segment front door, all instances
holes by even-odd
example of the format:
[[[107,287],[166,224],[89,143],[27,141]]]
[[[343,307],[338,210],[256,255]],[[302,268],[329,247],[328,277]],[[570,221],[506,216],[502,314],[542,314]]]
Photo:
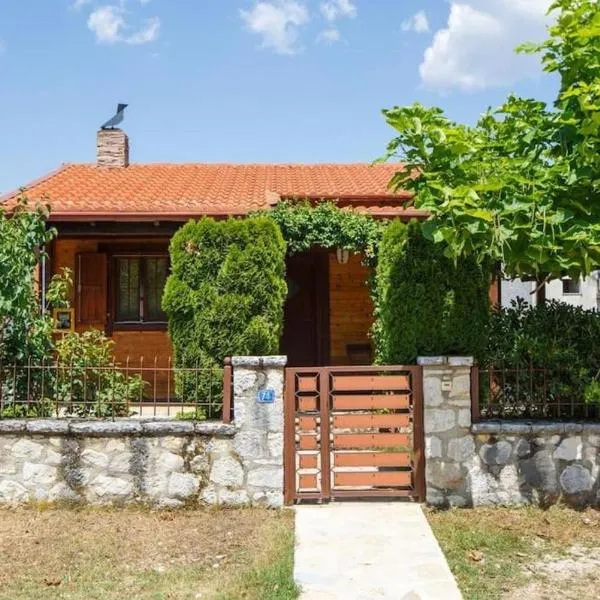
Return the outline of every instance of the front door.
[[[288,258],[286,263],[288,292],[284,313],[284,326],[280,349],[288,358],[288,365],[297,367],[312,366],[327,364],[329,357],[328,278],[328,254],[324,252],[312,252],[294,255]]]

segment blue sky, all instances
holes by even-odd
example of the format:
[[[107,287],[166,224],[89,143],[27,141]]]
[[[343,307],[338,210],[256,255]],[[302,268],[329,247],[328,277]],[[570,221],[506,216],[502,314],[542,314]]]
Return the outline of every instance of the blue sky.
[[[442,106],[455,119],[472,123],[487,106],[498,104],[510,91],[551,101],[557,82],[541,73],[536,59],[513,56],[511,49],[520,41],[542,38],[547,19],[544,15],[548,0],[261,0],[0,0],[0,113],[3,117],[0,144],[0,192],[10,190],[65,163],[94,161],[96,129],[111,115],[118,101],[129,103],[123,128],[129,133],[134,162],[368,162],[381,154],[392,133],[381,118],[380,108],[417,102]]]

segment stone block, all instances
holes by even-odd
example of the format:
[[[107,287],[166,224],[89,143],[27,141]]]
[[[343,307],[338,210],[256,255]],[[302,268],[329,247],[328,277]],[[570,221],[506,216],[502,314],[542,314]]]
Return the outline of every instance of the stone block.
[[[582,439],[579,435],[574,437],[569,437],[562,440],[554,452],[554,458],[567,461],[581,460],[582,456],[582,447],[583,449]]]
[[[471,380],[470,376],[467,372],[466,374],[456,375],[452,378],[452,388],[450,394],[450,399],[456,400],[460,398],[465,399],[470,403],[470,392]]]
[[[448,445],[448,450],[447,452],[448,458],[457,462],[463,462],[468,460],[473,457],[475,450],[475,445],[471,434],[463,437],[449,440]]]
[[[233,439],[232,446],[234,450],[244,462],[247,462],[268,455],[268,448],[266,444],[266,434],[258,430],[245,430],[239,432]]]
[[[568,494],[576,494],[590,491],[593,486],[593,481],[590,472],[583,465],[577,464],[573,464],[566,467],[562,472],[560,476],[560,483],[563,490]]]
[[[250,499],[247,491],[244,489],[237,490],[221,489],[218,493],[218,502],[223,505],[230,506],[242,506],[250,504]]]
[[[479,451],[479,455],[482,461],[488,465],[504,465],[510,463],[512,452],[512,446],[509,442],[501,440],[495,443],[489,444],[484,444]]]
[[[57,476],[57,468],[44,464],[25,462],[23,466],[23,470],[22,475],[24,484],[29,487],[36,487],[44,486],[49,487],[54,484]]]
[[[78,503],[82,501],[82,497],[65,483],[63,482],[59,482],[50,489],[48,495],[48,500],[51,502],[59,502]]]
[[[187,473],[172,473],[169,479],[168,488],[168,495],[173,498],[173,497],[181,500],[186,500],[198,492],[199,487],[199,483],[197,479],[194,475]]]
[[[93,494],[101,499],[106,499],[115,498],[126,499],[132,495],[133,489],[132,481],[122,478],[112,477],[101,475],[93,480],[90,485],[90,489],[93,493]]]
[[[132,454],[129,452],[120,452],[114,454],[110,460],[108,470],[113,473],[128,473],[131,468],[131,464]]]
[[[45,419],[41,420],[32,420],[27,422],[26,429],[29,433],[40,434],[66,434],[68,431],[68,422],[64,419]]]
[[[458,410],[458,424],[460,427],[469,428],[471,425],[471,408],[462,408]]]
[[[421,356],[417,358],[417,364],[421,366],[427,367],[434,366],[443,366],[447,364],[447,357],[441,356]]]
[[[16,482],[5,479],[0,481],[0,503],[5,503],[14,504],[22,502],[26,502],[29,498],[29,492],[24,486]]]
[[[31,461],[35,461],[41,458],[44,451],[44,446],[41,444],[24,438],[19,440],[12,446],[11,451],[12,455],[16,458]]]
[[[244,472],[242,467],[236,459],[230,456],[217,458],[213,463],[210,474],[210,481],[219,485],[234,487],[240,487],[243,485],[244,477]]]
[[[425,458],[442,458],[442,443],[440,439],[434,436],[425,436]]]
[[[109,458],[106,454],[87,448],[81,453],[81,461],[84,466],[91,467],[96,467],[100,469],[106,469],[109,462]]]
[[[282,434],[276,433],[269,433],[267,437],[267,443],[271,457],[276,458],[283,460],[283,455],[284,439]]]
[[[454,367],[472,367],[474,363],[474,358],[467,356],[448,356],[447,361],[448,365]]]
[[[180,456],[171,452],[162,452],[158,457],[157,461],[157,465],[159,469],[168,473],[175,472],[183,470],[185,462],[183,458]]]
[[[255,492],[252,497],[252,503],[256,505],[260,505],[269,508],[282,508],[284,501],[283,494],[281,491],[269,490],[262,490],[264,491]]]
[[[444,490],[458,490],[464,485],[466,473],[459,464],[448,461],[441,461],[430,461],[426,463],[426,477],[427,487],[432,486]]]
[[[427,407],[435,407],[439,406],[443,403],[444,399],[441,387],[441,379],[438,377],[427,376],[423,378],[423,393],[424,405]]]
[[[448,431],[455,427],[456,423],[456,414],[454,410],[448,409],[426,409],[424,412],[424,426],[426,434],[443,432]]]
[[[260,488],[283,489],[283,467],[261,467],[253,470],[248,473],[248,485],[256,488]]]

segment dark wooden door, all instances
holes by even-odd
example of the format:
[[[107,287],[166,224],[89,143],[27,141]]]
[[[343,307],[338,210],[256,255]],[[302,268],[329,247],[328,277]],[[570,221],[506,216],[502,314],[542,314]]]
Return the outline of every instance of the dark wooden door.
[[[282,353],[288,356],[288,366],[313,366],[327,364],[329,358],[328,279],[328,254],[315,252],[295,255],[287,259],[287,275],[288,293],[284,313],[284,327],[281,344]]]

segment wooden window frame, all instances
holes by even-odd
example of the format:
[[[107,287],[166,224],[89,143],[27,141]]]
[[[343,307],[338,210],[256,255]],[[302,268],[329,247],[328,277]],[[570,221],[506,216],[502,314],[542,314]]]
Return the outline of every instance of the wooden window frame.
[[[166,331],[168,327],[167,321],[131,322],[120,322],[115,319],[117,312],[117,292],[119,288],[117,260],[121,258],[140,258],[140,286],[143,291],[145,275],[145,258],[163,258],[167,259],[167,267],[170,267],[169,255],[167,251],[147,251],[115,250],[109,253],[109,267],[108,288],[109,312],[107,325],[108,333],[110,334],[115,331]],[[142,313],[143,315],[147,300],[145,296],[142,291]]]

